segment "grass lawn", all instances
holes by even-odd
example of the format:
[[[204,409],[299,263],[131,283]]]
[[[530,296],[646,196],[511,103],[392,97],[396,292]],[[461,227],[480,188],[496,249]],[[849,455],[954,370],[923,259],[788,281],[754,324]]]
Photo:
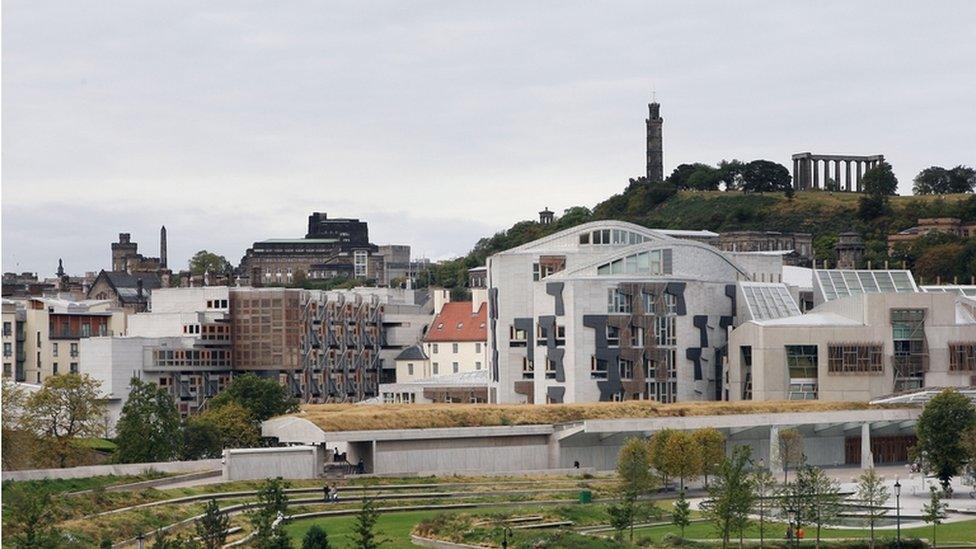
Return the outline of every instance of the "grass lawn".
[[[146,472],[145,474],[137,475],[119,476],[111,475],[79,478],[73,479],[53,479],[22,481],[4,481],[2,485],[3,497],[6,498],[8,490],[15,485],[31,490],[42,489],[49,491],[53,494],[68,493],[121,484],[125,484],[165,477],[167,474],[156,472]]]

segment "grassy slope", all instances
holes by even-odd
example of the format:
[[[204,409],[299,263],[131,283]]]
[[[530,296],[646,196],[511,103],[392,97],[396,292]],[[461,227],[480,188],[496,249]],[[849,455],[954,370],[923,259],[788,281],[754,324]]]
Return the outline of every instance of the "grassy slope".
[[[305,406],[299,415],[313,422],[325,431],[472,426],[518,425],[559,423],[590,419],[644,418],[696,415],[717,415],[751,413],[770,413],[796,411],[821,411],[866,409],[871,407],[865,403],[804,401],[738,402],[706,402],[663,404],[650,401],[631,401],[622,403],[564,404],[530,406],[518,405],[413,404],[409,405],[368,406],[332,404]]]

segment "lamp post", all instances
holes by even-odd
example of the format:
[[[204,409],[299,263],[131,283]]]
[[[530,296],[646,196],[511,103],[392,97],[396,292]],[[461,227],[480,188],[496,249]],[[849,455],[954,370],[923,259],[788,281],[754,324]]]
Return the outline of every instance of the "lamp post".
[[[510,527],[505,527],[503,531],[502,549],[507,549],[508,547],[510,536],[511,538],[512,531]]]
[[[894,489],[896,498],[896,546],[900,549],[901,545],[900,534],[900,500],[901,484],[896,476],[896,481],[894,485]]]
[[[796,547],[797,535],[798,533],[796,528],[794,528],[794,523],[796,515],[796,511],[790,508],[787,512],[788,520],[788,533],[790,545]]]

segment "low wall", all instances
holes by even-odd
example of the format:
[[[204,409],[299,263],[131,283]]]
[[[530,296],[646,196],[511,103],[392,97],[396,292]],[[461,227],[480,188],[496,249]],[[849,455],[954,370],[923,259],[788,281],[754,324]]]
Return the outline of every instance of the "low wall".
[[[520,435],[516,436],[504,436],[445,439],[422,439],[391,441],[376,441],[373,472],[379,474],[414,473],[422,474],[452,472],[466,472],[491,473],[546,469],[556,466],[549,463],[548,435]]]
[[[313,479],[321,477],[324,471],[324,449],[318,446],[295,446],[289,447],[235,449],[224,450],[223,478],[225,481],[263,479],[279,477],[285,479]]]
[[[127,464],[117,464],[86,466],[56,469],[40,469],[13,471],[2,471],[2,481],[18,481],[52,479],[69,479],[111,475],[118,476],[126,476],[143,474],[149,469],[165,473],[189,473],[212,470],[217,470],[221,468],[221,459],[205,459],[207,460],[162,462]]]

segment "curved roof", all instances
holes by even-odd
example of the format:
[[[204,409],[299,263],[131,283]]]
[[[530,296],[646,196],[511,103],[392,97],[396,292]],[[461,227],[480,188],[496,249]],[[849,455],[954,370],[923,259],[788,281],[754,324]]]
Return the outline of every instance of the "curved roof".
[[[635,232],[653,240],[679,240],[660,231],[627,222],[615,220],[600,220],[577,225],[501,252],[498,254],[516,253],[527,251],[550,244],[563,238],[598,229],[622,229]]]
[[[545,280],[573,277],[571,276],[583,275],[601,265],[613,260],[625,257],[636,253],[664,248],[679,248],[684,247],[697,248],[714,255],[742,274],[746,280],[751,280],[748,272],[726,254],[714,247],[695,241],[667,237],[661,241],[650,241],[610,250],[593,260],[572,270],[561,271],[549,276]],[[616,276],[634,278],[634,274],[625,274],[621,275],[609,275],[609,277]]]

